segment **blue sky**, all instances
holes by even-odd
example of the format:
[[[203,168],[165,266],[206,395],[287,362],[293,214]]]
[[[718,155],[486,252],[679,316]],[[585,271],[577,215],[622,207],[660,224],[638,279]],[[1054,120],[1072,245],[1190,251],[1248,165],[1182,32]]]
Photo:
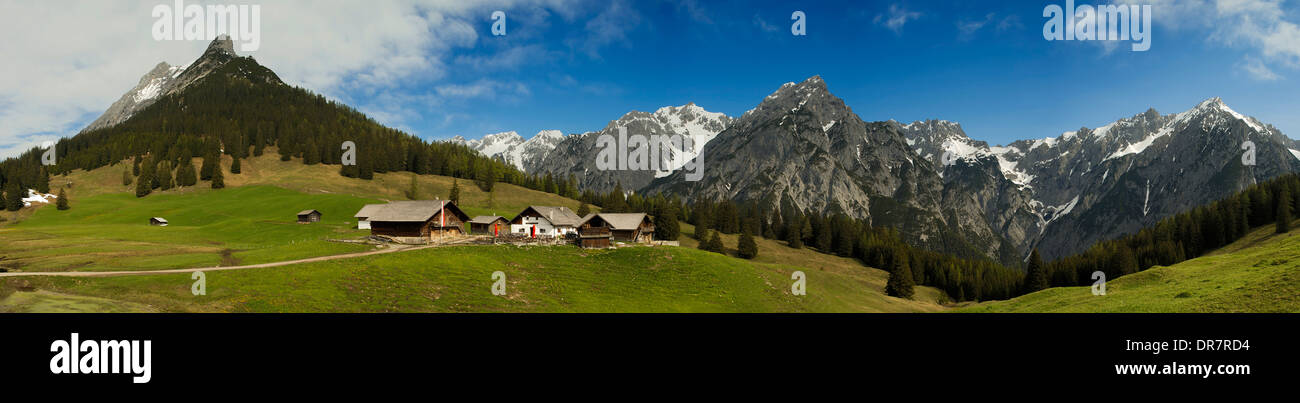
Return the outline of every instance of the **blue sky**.
[[[1189,109],[1203,99],[1219,95],[1234,109],[1275,125],[1293,137],[1300,135],[1300,87],[1296,86],[1294,60],[1265,56],[1266,51],[1245,41],[1219,39],[1211,26],[1155,24],[1150,51],[1132,52],[1127,42],[1110,49],[1098,42],[1046,41],[1043,37],[1043,6],[1065,2],[934,2],[685,2],[629,2],[607,22],[608,9],[575,16],[570,20],[533,9],[507,10],[507,36],[493,37],[486,16],[477,26],[479,42],[456,52],[459,59],[491,60],[525,49],[537,58],[494,70],[454,62],[443,82],[503,82],[496,95],[462,99],[425,110],[422,117],[401,123],[429,139],[515,130],[527,137],[542,129],[560,129],[567,133],[596,130],[630,110],[652,111],[659,107],[694,102],[710,110],[738,117],[783,83],[821,74],[832,90],[864,119],[908,121],[935,118],[961,122],[970,136],[1000,145],[1017,139],[1053,136],[1083,126],[1094,127],[1153,108],[1167,114]],[[573,41],[604,23],[617,24],[622,32],[608,42],[592,45]],[[790,35],[791,14],[796,9],[807,14],[807,36]],[[1154,14],[1179,12],[1156,3]],[[1288,18],[1297,12],[1295,5],[1283,4]]]
[[[997,144],[1101,125],[1152,108],[1167,114],[1189,109],[1205,98],[1218,96],[1238,111],[1275,125],[1292,137],[1300,136],[1300,0],[1114,0],[1153,5],[1152,47],[1146,52],[1132,52],[1128,43],[1045,41],[1043,7],[1065,1],[885,1],[499,0],[477,1],[421,0],[373,2],[283,0],[263,4],[261,48],[251,54],[289,82],[345,102],[385,123],[431,140],[515,130],[526,137],[546,128],[575,133],[597,130],[627,112],[695,102],[706,109],[738,117],[784,83],[819,75],[863,120],[917,120],[933,118],[960,122],[971,137]],[[160,61],[185,65],[201,53],[207,41],[153,41],[149,36],[151,7],[172,2],[103,2],[87,0],[65,4],[0,0],[0,34],[26,39],[0,44],[10,72],[0,78],[0,158],[44,139],[74,135]],[[498,9],[507,13],[507,36],[492,36],[490,14]],[[807,15],[807,36],[791,36],[791,14],[798,9]],[[192,0],[185,4],[230,3]]]

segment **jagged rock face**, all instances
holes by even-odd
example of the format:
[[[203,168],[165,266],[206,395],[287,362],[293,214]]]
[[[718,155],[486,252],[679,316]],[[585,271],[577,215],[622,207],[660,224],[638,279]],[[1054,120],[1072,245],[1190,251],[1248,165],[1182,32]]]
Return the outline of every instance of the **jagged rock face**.
[[[941,169],[945,180],[945,206],[951,206],[964,216],[983,210],[990,225],[1024,257],[1035,246],[1047,260],[1081,252],[1094,243],[1132,233],[1167,217],[1227,196],[1257,182],[1300,169],[1299,152],[1291,152],[1296,143],[1272,127],[1233,111],[1216,97],[1182,113],[1166,115],[1151,110],[1096,129],[1082,128],[1055,138],[1016,141],[1005,147],[989,147],[969,139],[951,124],[914,123],[905,127],[905,132],[916,153],[940,155],[947,150],[958,157],[955,163]],[[1256,166],[1241,165],[1242,145],[1248,139],[1256,145]],[[987,179],[995,166],[1010,185]],[[978,210],[953,198],[967,198],[984,207]]]
[[[571,175],[578,180],[580,188],[603,192],[607,192],[619,186],[628,191],[642,189],[657,177],[663,177],[680,168],[689,160],[693,158],[726,127],[731,124],[732,119],[721,113],[709,112],[693,103],[678,107],[663,107],[652,113],[633,111],[610,123],[602,130],[569,136],[558,142],[544,158],[525,162],[526,171],[540,175],[550,174],[559,177],[567,177]],[[620,127],[624,127],[627,136],[663,137],[678,136],[692,139],[692,147],[670,147],[667,153],[659,155],[659,170],[600,170],[596,162],[602,150],[599,146],[598,139],[605,134],[617,140]]]
[[[1101,139],[1094,141],[1085,137],[1075,149],[1089,150],[1088,143],[1104,143],[1121,146],[1108,153],[1103,149],[1092,151],[1088,160],[1076,162],[1081,167],[1092,167],[1047,182],[1076,193],[1056,196],[1057,201],[1067,196],[1078,199],[1069,213],[1054,216],[1037,243],[1045,258],[1055,258],[1080,252],[1095,242],[1135,232],[1164,218],[1231,195],[1255,183],[1300,170],[1300,161],[1290,149],[1295,143],[1276,129],[1233,111],[1217,98],[1205,101],[1191,110],[1177,114],[1161,116],[1152,111],[1091,131],[1081,131],[1077,135]],[[1255,166],[1242,164],[1243,145],[1248,140],[1255,145]],[[1117,142],[1111,136],[1123,138]]]
[[[560,143],[566,136],[558,130],[542,130],[531,138],[526,140],[516,132],[512,131],[485,135],[482,139],[468,140],[461,136],[456,136],[447,141],[464,145],[486,156],[499,159],[525,172],[532,172],[530,166],[535,165]]]
[[[890,122],[865,123],[840,99],[831,94],[820,77],[813,77],[803,82],[786,84],[753,109],[737,119],[704,148],[705,164],[702,181],[690,182],[679,172],[657,180],[644,190],[648,193],[676,193],[691,199],[755,201],[777,209],[837,213],[883,225],[897,226],[904,237],[915,244],[946,251],[941,232],[945,226],[940,211],[943,184],[930,163],[915,156],[908,147],[897,124]]]
[[[108,108],[103,114],[84,129],[86,131],[110,127],[122,123],[138,112],[153,104],[160,97],[181,92],[187,87],[239,57],[234,50],[233,42],[228,36],[222,35],[209,44],[203,55],[188,66],[172,66],[165,62],[160,63],[142,77],[137,86],[125,94]],[[245,74],[250,78],[254,77],[267,83],[282,85],[278,77],[265,68],[257,74]]]

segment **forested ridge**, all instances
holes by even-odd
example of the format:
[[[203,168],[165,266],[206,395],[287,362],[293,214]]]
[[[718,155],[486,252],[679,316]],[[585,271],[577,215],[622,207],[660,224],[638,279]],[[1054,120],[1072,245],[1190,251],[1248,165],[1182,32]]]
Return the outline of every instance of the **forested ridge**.
[[[645,212],[654,216],[659,238],[677,239],[677,220],[692,223],[703,244],[711,231],[785,241],[790,248],[813,248],[820,252],[858,259],[865,265],[891,271],[889,294],[910,297],[912,285],[936,286],[956,301],[1005,299],[1053,286],[1088,285],[1094,271],[1103,271],[1109,279],[1194,258],[1238,240],[1255,227],[1274,224],[1280,232],[1289,231],[1293,212],[1300,207],[1300,178],[1293,174],[1255,185],[1229,198],[1170,217],[1137,233],[1097,244],[1084,253],[1043,263],[1035,250],[1023,268],[1005,266],[988,259],[954,256],[913,248],[902,241],[894,227],[878,226],[840,214],[826,215],[764,209],[755,203],[701,201],[689,204],[676,195],[641,196],[618,188],[604,195],[579,189],[575,178],[529,175],[501,161],[484,156],[461,144],[425,140],[380,124],[352,108],[301,88],[285,85],[269,70],[247,57],[235,58],[181,93],[166,95],[118,126],[81,133],[56,143],[57,164],[43,167],[39,148],[0,163],[0,206],[17,211],[28,188],[50,194],[50,176],[126,163],[123,167],[123,185],[135,184],[138,197],[145,197],[155,190],[198,185],[201,180],[222,188],[224,174],[239,174],[240,159],[264,154],[272,145],[282,160],[309,164],[339,165],[339,175],[370,180],[375,173],[406,171],[468,179],[489,192],[498,181],[582,200],[584,215],[588,205],[600,206],[604,212]],[[345,140],[356,144],[356,165],[341,166]],[[216,162],[223,153],[236,161],[225,173]]]
[[[275,74],[248,57],[235,58],[178,94],[167,95],[121,124],[62,139],[56,144],[57,165],[41,166],[42,149],[35,149],[0,163],[0,187],[49,191],[48,177],[80,169],[89,170],[133,160],[132,175],[138,184],[141,172],[174,177],[189,175],[180,171],[197,159],[212,159],[218,152],[237,159],[263,154],[268,146],[275,146],[282,160],[298,159],[305,164],[340,165],[341,175],[371,180],[374,173],[406,171],[471,179],[487,191],[498,181],[543,190],[578,196],[572,178],[545,178],[528,175],[500,161],[485,157],[462,145],[445,142],[426,142],[415,136],[383,126],[354,109],[303,89],[280,84]],[[345,140],[356,144],[356,165],[341,166]],[[211,172],[204,168],[201,180],[210,180]],[[167,186],[156,183],[153,189]]]

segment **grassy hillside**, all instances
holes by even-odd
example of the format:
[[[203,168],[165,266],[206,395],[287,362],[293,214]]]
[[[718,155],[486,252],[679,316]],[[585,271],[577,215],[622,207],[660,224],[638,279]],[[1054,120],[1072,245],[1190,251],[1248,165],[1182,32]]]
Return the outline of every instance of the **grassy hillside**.
[[[1277,235],[1271,225],[1256,230],[1244,238],[1214,253],[1167,267],[1158,267],[1108,281],[1106,296],[1093,296],[1089,287],[1052,288],[1009,300],[983,303],[963,308],[958,312],[1300,312],[1300,249],[1300,231]]]
[[[794,312],[921,312],[942,310],[940,291],[920,286],[915,301],[883,296],[886,272],[861,266],[857,261],[787,247],[781,242],[759,239],[760,257],[751,261],[695,250],[693,241],[683,236],[684,247],[641,247],[597,252],[568,247],[458,246],[268,268],[206,273],[208,295],[196,297],[190,293],[190,273],[100,278],[0,278],[0,311],[37,312],[143,312],[166,311],[231,312]],[[72,271],[143,270],[262,263],[358,251],[369,247],[326,241],[363,236],[367,232],[354,230],[351,215],[365,203],[403,199],[412,174],[381,174],[373,182],[340,177],[335,166],[307,166],[270,157],[266,156],[245,161],[242,175],[227,175],[228,189],[213,190],[204,185],[137,198],[120,181],[123,164],[56,178],[55,186],[71,184],[73,210],[58,211],[49,206],[21,211],[0,228],[0,267],[15,271]],[[574,200],[500,183],[491,197],[468,182],[460,182],[466,213],[511,215],[529,204],[579,206]],[[424,175],[419,178],[422,197],[445,197],[453,179]],[[294,224],[296,211],[311,208],[324,212],[324,222],[310,225]],[[807,276],[807,296],[791,296],[791,273],[802,270]],[[499,270],[507,274],[507,296],[491,295],[492,273]],[[149,216],[165,216],[172,224],[165,228],[146,225]],[[737,236],[724,236],[724,243],[734,252]]]
[[[190,292],[191,276],[184,274],[99,278],[35,278],[21,280],[25,289],[52,290],[59,299],[57,303],[30,292],[14,292],[0,303],[0,309],[15,311],[85,307],[95,310],[233,312],[785,312],[930,311],[941,308],[929,302],[895,300],[887,305],[872,306],[876,289],[853,285],[862,283],[858,277],[801,268],[810,273],[807,296],[790,295],[790,272],[796,266],[757,264],[693,249],[670,247],[642,247],[592,251],[570,247],[458,246],[272,268],[206,273],[207,296],[195,296]],[[507,295],[498,296],[491,294],[494,270],[506,273]],[[88,299],[68,302],[71,293]]]

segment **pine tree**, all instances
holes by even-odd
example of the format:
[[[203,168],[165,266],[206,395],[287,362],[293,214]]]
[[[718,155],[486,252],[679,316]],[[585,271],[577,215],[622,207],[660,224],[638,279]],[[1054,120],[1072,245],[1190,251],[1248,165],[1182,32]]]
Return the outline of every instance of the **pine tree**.
[[[1035,247],[1031,254],[1027,269],[1025,280],[1025,293],[1029,293],[1045,289],[1049,286],[1048,282],[1048,278],[1044,264],[1038,251]]]
[[[713,223],[712,208],[706,203],[697,204],[694,214],[695,222],[694,237],[701,242],[707,241],[709,237],[707,237],[709,230],[713,228]]]
[[[915,284],[911,270],[907,260],[907,254],[895,251],[891,270],[885,288],[887,295],[901,298],[910,299],[913,297]]]
[[[803,225],[802,219],[796,216],[788,222],[789,224],[786,230],[786,239],[787,243],[790,248],[799,249],[803,248],[803,242],[802,240],[804,235],[802,231]]]
[[[449,200],[456,205],[460,205],[460,190],[457,179],[453,179],[453,185],[449,193]]]
[[[3,188],[0,188],[0,210],[4,210],[6,209],[8,205],[7,200],[5,193],[6,193]]]
[[[215,171],[219,170],[219,160],[220,162],[219,154],[213,151],[204,156],[204,158],[200,168],[199,176],[200,180],[212,180]]]
[[[133,160],[132,176],[140,176],[140,165],[142,161],[142,155],[136,155]]]
[[[577,215],[580,217],[584,217],[590,214],[591,210],[589,204],[584,202],[582,203],[577,211]]]
[[[142,168],[139,175],[136,179],[135,195],[138,197],[142,197],[146,196],[152,192],[153,186],[152,170],[150,167],[151,161],[147,161],[142,164]]]
[[[164,161],[165,162],[160,162],[156,169],[159,186],[163,191],[173,188],[175,184],[173,180],[170,164]]]
[[[241,158],[237,156],[234,156],[232,162],[230,170],[232,174],[240,174],[242,170],[241,163]]]
[[[1286,186],[1283,186],[1278,195],[1276,221],[1276,233],[1286,233],[1290,231],[1292,222],[1292,202],[1290,193]]]
[[[752,259],[756,257],[758,253],[758,249],[755,241],[748,231],[743,231],[739,239],[738,246],[738,256],[745,259]]]
[[[187,157],[185,161],[177,171],[177,177],[176,179],[179,186],[195,186],[198,182],[197,173],[193,165],[192,159]]]
[[[419,191],[418,188],[418,175],[412,175],[409,187],[405,193],[405,196],[410,200],[418,200]]]
[[[57,206],[57,210],[66,210],[70,209],[69,201],[68,201],[65,190],[61,188],[57,196],[57,200],[56,204]]]
[[[123,173],[122,178],[122,182],[123,186],[128,186],[132,184],[133,182],[133,178],[130,170],[124,170]]]
[[[224,177],[221,169],[214,169],[214,173],[212,178],[211,187],[214,189],[221,189],[225,187],[224,181]]]
[[[654,216],[655,234],[656,238],[662,240],[675,241],[679,238],[680,232],[679,224],[677,218],[678,213],[675,206],[669,205],[663,208]]]
[[[712,236],[707,243],[709,244],[707,250],[712,252],[719,253],[725,253],[725,248],[721,239],[719,231],[712,231]]]
[[[26,195],[26,191],[20,189],[19,184],[14,180],[10,180],[5,188],[6,198],[6,202],[5,209],[9,211],[17,211],[23,207],[22,197],[23,199]]]

